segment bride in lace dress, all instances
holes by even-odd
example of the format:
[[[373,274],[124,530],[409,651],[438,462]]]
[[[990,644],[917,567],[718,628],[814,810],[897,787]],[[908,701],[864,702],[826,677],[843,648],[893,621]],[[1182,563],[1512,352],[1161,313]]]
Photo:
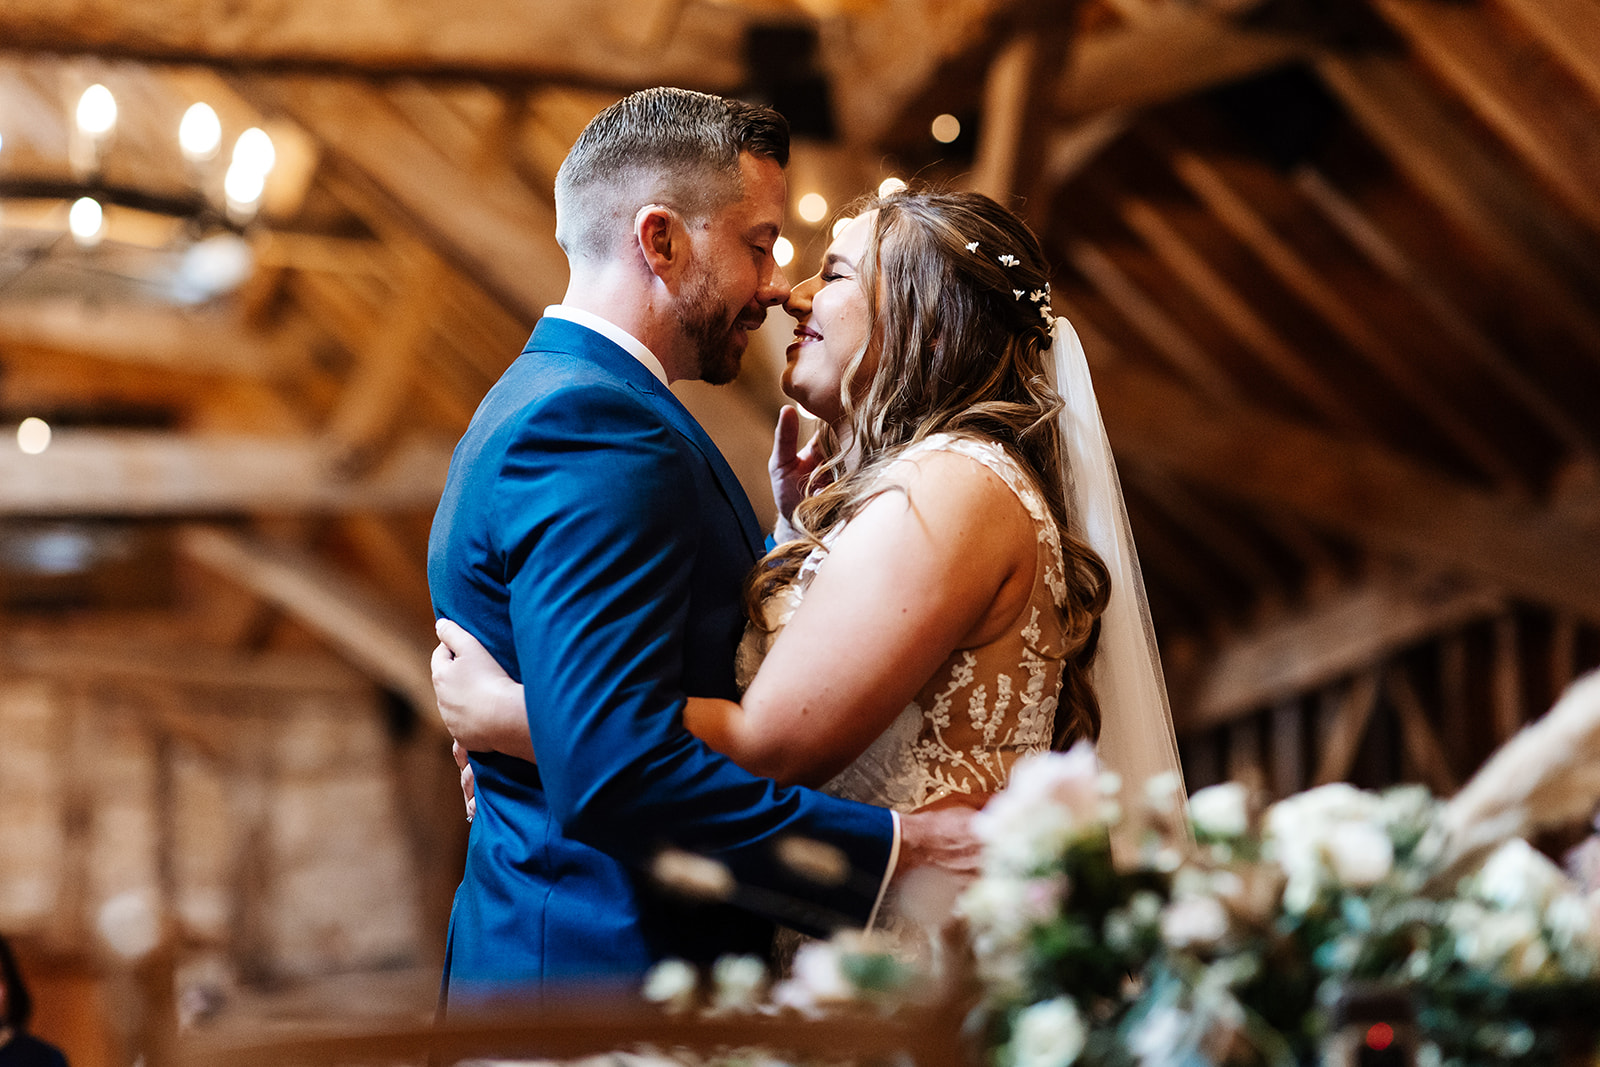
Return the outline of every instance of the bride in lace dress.
[[[772,466],[780,510],[779,543],[752,575],[747,591],[751,623],[740,651],[741,702],[690,698],[684,724],[707,743],[757,774],[906,812],[947,805],[979,806],[1005,784],[1019,757],[1101,736],[1102,710],[1090,677],[1103,613],[1115,596],[1142,601],[1135,563],[1110,572],[1069,501],[1073,481],[1063,467],[1064,419],[1052,358],[1069,326],[1049,313],[1048,269],[1036,238],[1014,214],[977,193],[904,191],[871,200],[835,238],[817,275],[795,287],[785,306],[797,323],[783,378],[784,390],[821,420],[822,430],[804,449],[796,450],[797,415],[784,409]],[[524,696],[464,630],[442,620],[434,677],[447,727],[466,748],[499,747],[507,733],[526,735]],[[1158,752],[1121,772],[1144,778],[1150,766],[1178,769],[1162,692],[1159,709],[1141,709]]]

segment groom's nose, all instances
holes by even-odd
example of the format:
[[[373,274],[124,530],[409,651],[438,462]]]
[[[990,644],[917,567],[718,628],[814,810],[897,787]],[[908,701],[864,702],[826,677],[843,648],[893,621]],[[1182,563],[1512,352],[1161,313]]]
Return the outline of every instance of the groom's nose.
[[[765,284],[758,290],[757,298],[763,308],[787,302],[791,291],[791,287],[781,266],[774,266],[772,273]]]

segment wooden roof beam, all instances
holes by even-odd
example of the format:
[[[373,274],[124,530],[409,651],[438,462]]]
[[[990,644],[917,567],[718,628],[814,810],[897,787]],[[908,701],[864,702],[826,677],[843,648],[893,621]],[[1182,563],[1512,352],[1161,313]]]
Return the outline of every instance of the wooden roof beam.
[[[1348,588],[1270,623],[1226,638],[1198,676],[1170,678],[1184,731],[1208,730],[1280,701],[1322,687],[1362,669],[1379,664],[1398,651],[1475,620],[1494,616],[1504,609],[1506,599],[1503,593],[1472,579],[1394,575]]]
[[[1555,510],[1500,493],[1479,490],[1372,443],[1337,439],[1282,418],[1252,409],[1207,402],[1161,376],[1115,363],[1096,366],[1097,391],[1110,438],[1116,450],[1213,488],[1221,494],[1288,511],[1385,553],[1428,562],[1438,570],[1470,572],[1512,594],[1593,619],[1600,618],[1600,558],[1593,550],[1594,533]]]
[[[1421,60],[1434,70],[1576,216],[1584,220],[1593,232],[1600,234],[1600,194],[1592,177],[1600,167],[1600,134],[1595,112],[1566,121],[1563,109],[1549,106],[1550,84],[1539,82],[1535,65],[1517,62],[1503,30],[1492,24],[1483,5],[1435,0],[1374,0],[1375,9],[1404,37]]]
[[[0,346],[82,353],[104,361],[189,373],[207,373],[271,381],[294,374],[305,362],[304,339],[281,333],[266,336],[229,313],[187,311],[177,308],[143,304],[92,304],[74,297],[0,301]]]
[[[1175,174],[1214,213],[1225,228],[1250,249],[1265,266],[1354,350],[1362,355],[1464,455],[1493,480],[1505,487],[1519,483],[1518,473],[1478,427],[1437,393],[1433,385],[1422,377],[1407,358],[1368,319],[1293,248],[1211,163],[1193,151],[1163,144]]]
[[[354,511],[432,511],[445,482],[451,449],[449,443],[414,440],[397,449],[391,458],[368,476],[356,480],[337,477],[324,447],[308,439],[183,434],[130,431],[57,430],[46,452],[28,456],[15,449],[0,449],[0,516],[189,516],[232,513],[339,514]]]
[[[1238,340],[1259,358],[1265,366],[1333,427],[1360,433],[1367,429],[1362,419],[1331,386],[1310,367],[1300,352],[1255,310],[1254,306],[1179,233],[1150,202],[1132,196],[1120,200],[1119,213],[1126,225],[1147,244],[1191,293],[1209,309]]]
[[[1064,117],[1083,117],[1114,111],[1151,107],[1306,59],[1318,47],[1314,37],[1246,27],[1204,5],[1165,3],[1151,7],[1145,15],[1128,24],[1079,39],[1055,101],[1058,113]]]
[[[1067,247],[1068,261],[1117,311],[1132,329],[1139,333],[1177,372],[1208,397],[1224,401],[1233,401],[1239,395],[1233,384],[1192,337],[1163,310],[1159,302],[1144,290],[1120,268],[1112,257],[1096,245],[1084,240],[1074,240]]]
[[[191,559],[242,585],[308,626],[360,669],[410,701],[419,718],[437,730],[444,730],[435,708],[429,661],[433,641],[426,639],[428,619],[414,624],[383,602],[375,592],[310,553],[220,528],[195,526],[182,531],[181,548]]]
[[[1597,463],[1592,436],[1523,372],[1515,360],[1482,332],[1444,292],[1372,219],[1313,167],[1303,166],[1294,175],[1295,184],[1335,227],[1377,267],[1412,294],[1454,341],[1460,352],[1470,357],[1580,458],[1592,465]]]
[[[428,139],[377,90],[368,85],[306,78],[252,79],[239,82],[239,91],[267,111],[284,110],[332,154],[344,161],[411,222],[439,257],[465,273],[531,324],[548,304],[558,302],[566,286],[567,262],[555,240],[554,208],[547,194],[537,193],[507,170],[464,174],[457,159]]]
[[[1574,247],[1569,234],[1539,211],[1535,199],[1517,193],[1517,185],[1481,146],[1469,138],[1402,58],[1380,54],[1350,55],[1327,54],[1315,63],[1320,78],[1377,146],[1434,206],[1496,263],[1507,282],[1540,307],[1581,343],[1580,350],[1592,360],[1600,360],[1600,319],[1589,299],[1551,266],[1555,262],[1576,273],[1587,271],[1592,278],[1596,269],[1581,248]]]
[[[7,51],[94,55],[107,58],[217,67],[224,70],[426,77],[523,83],[551,82],[631,88],[654,84],[675,84],[712,91],[732,91],[743,82],[742,35],[750,16],[734,9],[702,5],[686,12],[666,39],[629,40],[628,22],[608,0],[522,5],[511,18],[500,0],[370,0],[358,6],[331,6],[308,0],[240,0],[221,11],[206,0],[171,0],[155,10],[114,0],[9,0],[0,10],[0,40]]]
[[[1496,0],[1498,6],[1510,12],[1523,28],[1563,64],[1584,86],[1593,100],[1600,105],[1600,22],[1592,5],[1584,0]]]

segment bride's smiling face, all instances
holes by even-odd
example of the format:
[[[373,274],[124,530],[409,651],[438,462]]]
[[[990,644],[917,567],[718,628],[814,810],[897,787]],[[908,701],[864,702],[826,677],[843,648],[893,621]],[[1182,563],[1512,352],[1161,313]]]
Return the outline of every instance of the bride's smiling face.
[[[847,367],[868,345],[871,327],[867,295],[859,279],[859,266],[868,248],[875,212],[869,212],[850,221],[829,246],[820,273],[794,287],[784,307],[796,320],[795,339],[787,349],[782,384],[785,393],[819,418],[837,428],[844,418],[841,385]],[[857,388],[866,388],[874,368],[864,362],[856,376]]]

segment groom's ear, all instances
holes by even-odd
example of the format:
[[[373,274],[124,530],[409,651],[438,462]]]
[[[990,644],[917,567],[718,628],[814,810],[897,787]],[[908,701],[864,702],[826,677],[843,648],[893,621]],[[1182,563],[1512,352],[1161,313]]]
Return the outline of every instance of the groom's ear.
[[[677,213],[670,208],[657,204],[648,204],[638,210],[634,222],[634,234],[647,267],[654,275],[665,280],[679,269],[687,253],[684,230]]]

